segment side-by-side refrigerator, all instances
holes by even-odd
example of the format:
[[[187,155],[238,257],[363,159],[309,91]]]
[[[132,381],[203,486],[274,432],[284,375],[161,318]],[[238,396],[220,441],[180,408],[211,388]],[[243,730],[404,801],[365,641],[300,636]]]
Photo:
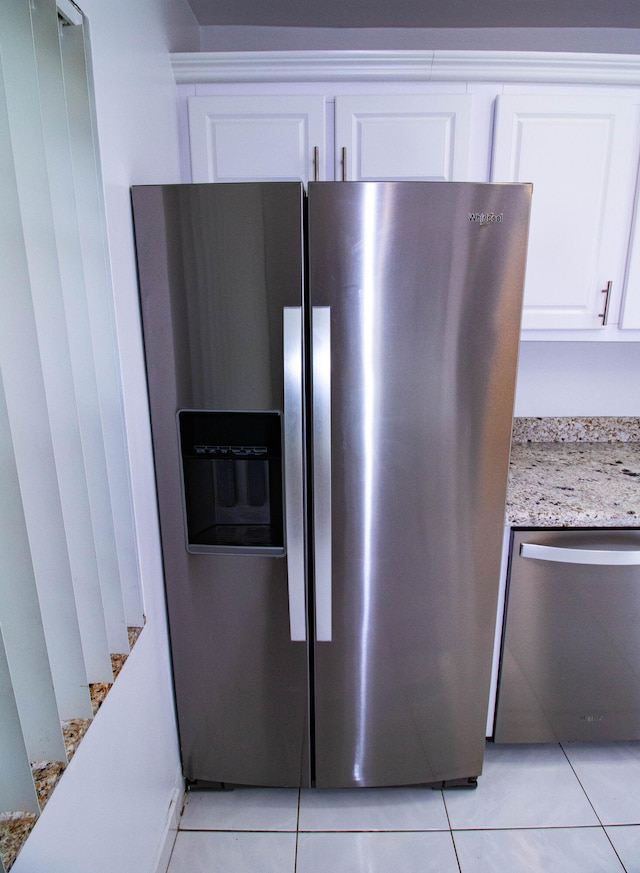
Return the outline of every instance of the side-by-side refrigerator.
[[[472,783],[482,770],[496,612],[531,186],[428,182],[310,183],[308,189],[289,182],[134,187],[132,194],[176,705],[185,778],[201,784],[340,787]]]

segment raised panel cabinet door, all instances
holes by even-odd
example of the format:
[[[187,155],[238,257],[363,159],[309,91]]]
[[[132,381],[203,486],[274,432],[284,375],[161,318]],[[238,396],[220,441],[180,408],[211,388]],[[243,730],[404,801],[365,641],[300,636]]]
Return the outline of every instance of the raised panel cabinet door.
[[[188,106],[192,178],[194,182],[291,181],[303,181],[325,178],[325,99],[321,96],[196,96],[189,98]]]
[[[619,327],[623,329],[640,329],[640,180],[639,178],[636,199],[634,223],[631,237],[624,293]]]
[[[445,95],[370,95],[337,97],[335,115],[336,177],[352,181],[391,180],[466,181],[468,177],[468,161],[470,141],[471,96],[462,94]]]
[[[601,329],[605,323],[616,324],[619,318],[634,187],[634,102],[621,97],[551,95],[504,95],[497,98],[492,165],[492,182],[528,181],[534,184],[522,328],[527,329]],[[612,282],[608,310],[605,317],[607,283]]]

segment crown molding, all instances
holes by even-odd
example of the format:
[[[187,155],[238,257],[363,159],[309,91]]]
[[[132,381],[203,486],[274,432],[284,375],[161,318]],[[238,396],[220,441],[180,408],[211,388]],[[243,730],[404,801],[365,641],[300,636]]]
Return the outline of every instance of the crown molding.
[[[640,85],[640,55],[542,52],[442,51],[349,50],[340,51],[199,52],[171,54],[171,60],[177,84],[272,82],[387,81],[481,81],[579,83],[618,85]]]
[[[640,84],[640,55],[624,55],[584,53],[532,52],[450,52],[435,52],[432,80],[445,81],[457,80],[573,83],[632,85]]]
[[[395,80],[429,81],[434,51],[342,51],[333,51],[292,51],[180,53],[171,56],[175,76],[178,83],[233,82],[334,81],[366,81],[376,79]]]

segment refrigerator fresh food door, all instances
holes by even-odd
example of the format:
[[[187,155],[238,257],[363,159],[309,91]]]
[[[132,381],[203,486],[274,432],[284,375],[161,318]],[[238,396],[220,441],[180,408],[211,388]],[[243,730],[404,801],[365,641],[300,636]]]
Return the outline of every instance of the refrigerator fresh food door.
[[[531,186],[458,183],[310,183],[309,188],[309,253],[312,350],[314,515],[321,536],[315,540],[315,779],[319,788],[428,783],[477,777],[482,767],[495,620]]]
[[[156,473],[179,732],[185,777],[194,781],[279,786],[309,785],[308,660],[305,619],[303,513],[302,325],[303,249],[302,187],[296,183],[136,187],[133,198]]]

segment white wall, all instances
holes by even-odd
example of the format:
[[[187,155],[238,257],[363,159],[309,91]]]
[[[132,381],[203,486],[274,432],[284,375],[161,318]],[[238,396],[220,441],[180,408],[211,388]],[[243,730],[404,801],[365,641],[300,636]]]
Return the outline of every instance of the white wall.
[[[583,342],[534,342],[521,342],[515,408],[515,416],[640,416],[640,343],[630,342],[593,343]]]
[[[472,50],[593,52],[640,54],[640,30],[615,28],[457,28],[453,29],[403,28],[342,28],[256,27],[227,25],[201,27],[201,51],[336,50],[370,49],[389,50]],[[184,48],[175,51],[188,51],[192,49]]]
[[[171,49],[197,49],[198,37],[193,18],[185,0],[80,0],[90,22],[98,131],[101,154],[132,477],[132,485],[146,626],[127,663],[14,865],[14,873],[142,873],[155,871],[176,795],[181,785],[179,756],[174,716],[146,394],[139,319],[129,190],[130,184],[179,181],[179,168],[175,89],[169,58]]]

